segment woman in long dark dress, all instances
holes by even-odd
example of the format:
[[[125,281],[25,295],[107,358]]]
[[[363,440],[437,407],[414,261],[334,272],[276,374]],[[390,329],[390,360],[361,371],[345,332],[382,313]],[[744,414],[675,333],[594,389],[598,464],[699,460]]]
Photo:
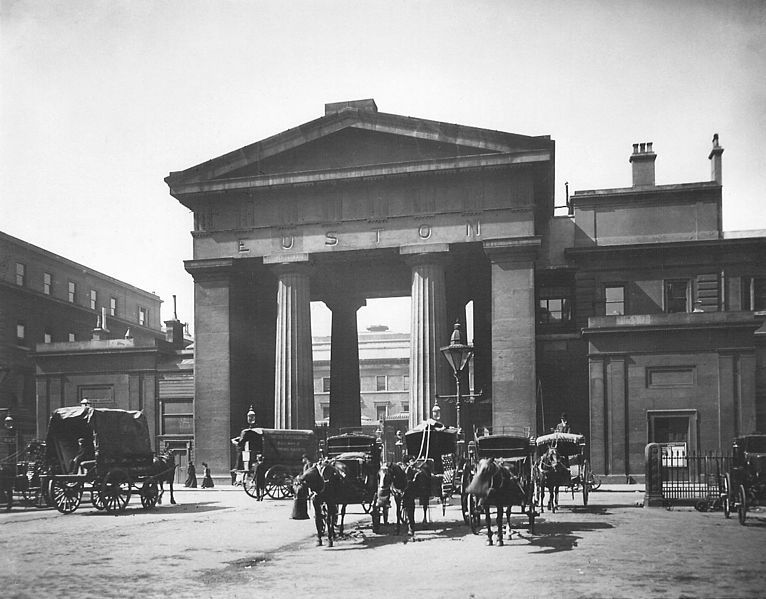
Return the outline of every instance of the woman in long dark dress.
[[[187,470],[187,478],[184,484],[185,487],[193,488],[197,488],[197,484],[196,471],[195,467],[193,463],[189,463]]]
[[[211,472],[209,466],[203,462],[204,472],[204,476],[201,485],[202,488],[210,488],[215,487],[211,476]]]

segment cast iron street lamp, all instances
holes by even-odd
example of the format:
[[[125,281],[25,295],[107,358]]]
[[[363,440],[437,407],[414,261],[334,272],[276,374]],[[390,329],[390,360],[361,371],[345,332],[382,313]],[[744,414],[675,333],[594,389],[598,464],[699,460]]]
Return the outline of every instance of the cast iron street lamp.
[[[460,329],[460,323],[456,321],[450,340],[450,345],[440,348],[440,350],[449,363],[452,369],[456,383],[456,393],[455,397],[457,426],[458,430],[458,436],[462,435],[462,426],[461,409],[462,401],[460,375],[473,354],[474,350],[473,345],[467,345],[463,343]]]

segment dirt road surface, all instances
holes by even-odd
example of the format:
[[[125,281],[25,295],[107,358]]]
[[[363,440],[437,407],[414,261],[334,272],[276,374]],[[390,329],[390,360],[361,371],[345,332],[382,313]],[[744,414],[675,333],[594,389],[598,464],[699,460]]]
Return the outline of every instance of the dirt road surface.
[[[290,520],[292,503],[286,500],[257,502],[238,489],[219,488],[176,491],[177,506],[163,505],[145,512],[134,497],[123,515],[113,516],[98,511],[85,502],[74,514],[62,515],[51,509],[18,508],[0,514],[0,595],[7,598],[67,597],[284,598],[447,597],[451,599],[517,597],[761,597],[766,596],[766,512],[751,513],[745,527],[717,512],[700,513],[691,508],[637,508],[643,496],[640,492],[612,491],[592,493],[588,507],[562,494],[560,511],[540,515],[531,534],[521,513],[512,516],[516,531],[505,546],[486,546],[486,535],[473,535],[462,520],[457,497],[443,516],[440,505],[430,506],[431,522],[420,529],[413,539],[395,535],[392,526],[384,526],[381,534],[372,534],[370,517],[353,505],[346,519],[346,535],[332,548],[315,546],[313,521]]]

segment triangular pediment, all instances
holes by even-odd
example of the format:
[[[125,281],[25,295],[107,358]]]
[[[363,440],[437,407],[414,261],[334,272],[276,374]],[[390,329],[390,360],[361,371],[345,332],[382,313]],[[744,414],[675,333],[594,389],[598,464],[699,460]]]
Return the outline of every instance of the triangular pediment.
[[[183,171],[171,173],[166,179],[172,192],[184,193],[184,188],[231,180],[278,177],[284,178],[295,174],[345,172],[356,169],[373,169],[384,166],[439,163],[483,156],[489,157],[549,149],[553,146],[549,137],[532,137],[403,116],[356,108],[349,108],[322,117]]]
[[[311,141],[222,175],[223,178],[294,173],[401,163],[494,153],[498,151],[468,145],[427,140],[405,135],[349,127]]]

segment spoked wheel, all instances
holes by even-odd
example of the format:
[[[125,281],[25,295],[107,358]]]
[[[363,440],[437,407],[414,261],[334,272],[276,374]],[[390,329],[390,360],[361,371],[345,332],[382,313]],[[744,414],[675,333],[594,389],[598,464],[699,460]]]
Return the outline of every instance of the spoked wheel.
[[[51,499],[57,510],[64,514],[73,513],[79,506],[81,501],[83,490],[83,483],[80,481],[71,481],[53,478],[51,482],[50,491]]]
[[[97,510],[101,511],[105,510],[105,507],[103,499],[101,495],[101,491],[100,486],[96,485],[91,490],[90,498],[92,504]]]
[[[745,525],[746,520],[747,516],[747,495],[745,490],[744,485],[740,485],[738,495],[738,520],[741,525]]]
[[[723,479],[722,483],[723,487],[721,491],[721,495],[722,505],[724,513],[725,518],[730,518],[731,512],[731,484],[730,475],[728,472]]]
[[[257,493],[256,480],[252,473],[248,472],[243,475],[242,484],[244,490],[247,495],[253,498],[257,499]]]
[[[131,494],[131,482],[126,472],[122,470],[118,469],[108,472],[101,485],[101,496],[103,500],[106,511],[111,514],[116,514],[124,511],[129,501]]]
[[[481,529],[481,517],[482,513],[479,507],[478,502],[475,496],[471,494],[468,495],[469,515],[469,524],[473,534],[479,534]]]
[[[281,499],[293,496],[292,484],[292,478],[286,468],[280,465],[270,467],[265,476],[266,492],[272,499]]]
[[[140,496],[142,505],[144,509],[150,509],[156,506],[159,498],[159,489],[157,483],[153,481],[145,481],[140,490]]]

